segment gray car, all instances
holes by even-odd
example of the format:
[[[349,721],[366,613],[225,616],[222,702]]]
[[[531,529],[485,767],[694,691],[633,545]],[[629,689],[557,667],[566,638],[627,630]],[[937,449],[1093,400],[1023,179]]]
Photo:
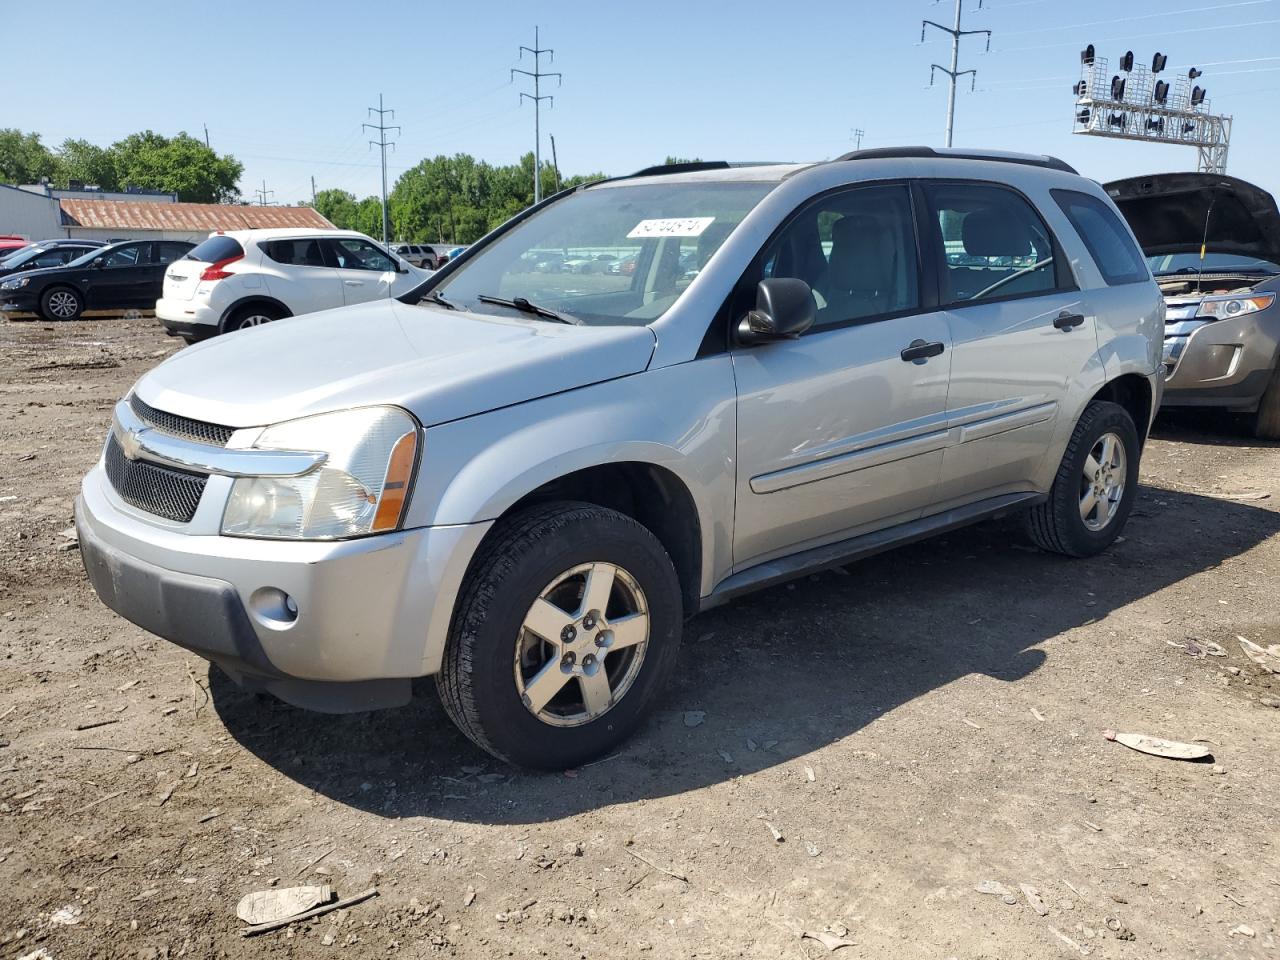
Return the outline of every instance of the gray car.
[[[1134,501],[1142,446],[1161,394],[1164,304],[1129,231],[1102,189],[1053,158],[900,148],[805,165],[700,164],[672,175],[659,168],[578,188],[519,214],[407,296],[258,326],[180,352],[141,378],[117,406],[101,460],[86,476],[75,509],[85,567],[102,600],[131,621],[214,662],[238,681],[316,710],[360,710],[406,703],[412,678],[434,674],[448,715],[481,747],[514,763],[547,769],[576,765],[617,745],[657,700],[674,667],[684,619],[735,596],[986,518],[1024,511],[1033,539],[1047,550],[1082,558],[1106,548],[1121,531]],[[577,254],[603,248],[637,251],[628,274],[529,271],[541,250]]]
[[[1134,230],[1168,304],[1163,357],[1167,373],[1165,407],[1213,407],[1250,415],[1257,437],[1280,440],[1280,232],[1280,213],[1273,195],[1248,182],[1219,174],[1177,173],[1132,178],[1105,185]]]

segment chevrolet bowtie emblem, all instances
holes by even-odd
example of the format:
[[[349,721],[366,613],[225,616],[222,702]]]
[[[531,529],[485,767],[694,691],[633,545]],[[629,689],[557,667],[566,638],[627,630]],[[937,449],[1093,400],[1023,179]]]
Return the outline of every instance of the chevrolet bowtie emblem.
[[[123,453],[127,459],[132,461],[137,460],[141,451],[141,436],[144,431],[136,431],[128,429],[123,429],[118,438]]]

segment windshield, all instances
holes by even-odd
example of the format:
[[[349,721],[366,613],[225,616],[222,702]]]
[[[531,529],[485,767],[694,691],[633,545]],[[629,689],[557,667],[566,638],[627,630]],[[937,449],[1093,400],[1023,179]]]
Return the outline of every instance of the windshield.
[[[15,248],[0,249],[0,267],[7,267],[15,265],[21,262],[33,249],[33,244],[21,247]]]
[[[1172,274],[1208,272],[1238,271],[1248,273],[1258,273],[1273,274],[1280,273],[1280,265],[1270,261],[1254,257],[1221,253],[1207,253],[1202,264],[1198,253],[1180,253],[1146,257],[1147,262],[1153,274],[1157,276]]]
[[[677,300],[712,255],[753,207],[777,184],[757,182],[682,182],[601,187],[575,192],[506,232],[432,291],[468,311],[499,314],[507,312],[504,307],[479,301],[480,296],[527,301],[589,325],[646,325],[663,315]]]
[[[71,267],[84,266],[90,264],[95,258],[111,253],[119,244],[114,244],[93,249],[77,258],[69,262],[66,266]]]

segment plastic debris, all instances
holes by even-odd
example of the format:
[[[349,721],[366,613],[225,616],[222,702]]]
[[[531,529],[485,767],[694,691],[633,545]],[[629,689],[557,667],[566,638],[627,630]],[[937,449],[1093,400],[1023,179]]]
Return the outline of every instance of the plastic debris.
[[[370,888],[351,897],[341,900],[334,900],[330,902],[290,917],[256,925],[241,930],[242,937],[248,937],[263,933],[272,931],[296,922],[313,918],[336,910],[348,908],[378,895],[378,888]]]
[[[804,768],[806,778],[808,782],[816,782],[816,777],[815,772],[811,766],[806,765]]]
[[[1048,915],[1048,909],[1036,888],[1024,883],[1019,885],[1021,890],[1029,905],[1041,917]]]
[[[997,896],[1006,904],[1013,905],[1017,903],[1017,899],[1010,888],[997,881],[991,880],[983,880],[975,886],[975,890],[981,894]]]
[[[78,905],[72,904],[68,904],[55,911],[50,917],[50,924],[71,926],[79,923],[82,915],[82,908]]]
[[[307,911],[332,899],[333,893],[331,886],[326,885],[310,885],[249,893],[240,900],[235,912],[243,922],[253,925],[276,922]]]
[[[1196,760],[1211,756],[1208,747],[1168,740],[1141,734],[1129,733],[1118,733],[1113,730],[1104,730],[1103,735],[1106,739],[1120,743],[1134,750],[1155,756],[1184,760]]]
[[[1244,653],[1250,660],[1270,673],[1280,673],[1280,645],[1274,645],[1264,648],[1242,636],[1237,635],[1237,639]]]
[[[1230,931],[1230,935],[1237,935],[1249,938],[1253,938],[1257,935],[1253,928],[1247,925],[1242,924],[1237,926]]]
[[[820,848],[813,841],[805,841],[805,845],[806,851],[810,857],[816,857],[820,855]]]
[[[843,947],[854,946],[854,942],[835,935],[826,931],[803,931],[800,935],[801,939],[811,939],[820,943],[830,951],[833,952]]]
[[[1030,712],[1035,719],[1040,722],[1045,722],[1045,717],[1035,707],[1029,708]]]
[[[783,835],[773,824],[768,821],[765,821],[765,825],[772,835],[775,842],[780,843],[784,842],[785,839]]]
[[[468,884],[463,900],[463,907],[469,907],[475,900],[477,895],[474,886]]]
[[[1136,940],[1136,935],[1117,918],[1113,917],[1106,917],[1105,922],[1107,927],[1119,940],[1128,941]]]

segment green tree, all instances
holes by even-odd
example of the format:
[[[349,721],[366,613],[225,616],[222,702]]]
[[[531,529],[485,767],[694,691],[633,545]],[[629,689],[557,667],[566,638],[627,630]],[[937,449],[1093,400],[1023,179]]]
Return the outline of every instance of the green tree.
[[[112,152],[82,139],[68,139],[57,149],[57,170],[53,179],[58,186],[65,187],[73,180],[100,186],[104,190],[118,190],[117,175]]]
[[[354,195],[346,191],[338,189],[325,189],[316,194],[313,207],[323,216],[340,229],[355,229],[357,201]]]
[[[15,184],[25,184],[38,183],[44,177],[53,178],[56,172],[57,163],[52,153],[41,141],[39,134],[22,132],[12,128],[0,129],[0,182]]]
[[[109,147],[119,187],[133,186],[176,193],[182,202],[221,203],[230,202],[239,198],[237,182],[243,172],[243,165],[230,155],[219,155],[202,141],[182,132],[170,138],[149,130],[125,138]]]

